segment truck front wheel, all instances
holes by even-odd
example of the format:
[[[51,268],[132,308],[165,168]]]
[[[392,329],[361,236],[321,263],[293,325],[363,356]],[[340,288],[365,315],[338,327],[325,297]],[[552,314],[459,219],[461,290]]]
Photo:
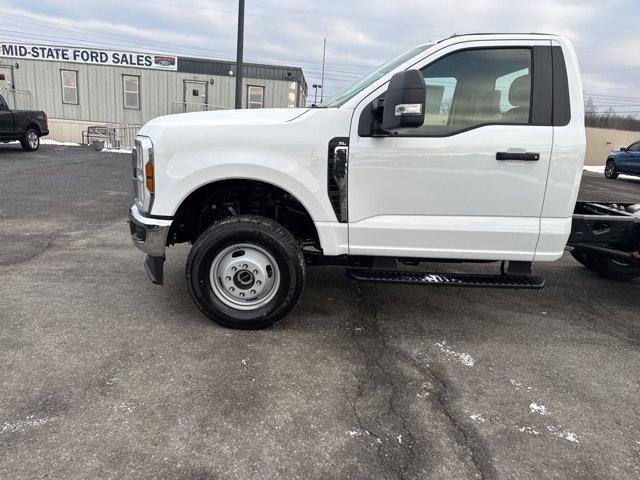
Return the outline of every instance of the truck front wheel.
[[[38,132],[33,128],[28,128],[24,136],[20,141],[23,150],[28,151],[35,151],[39,149],[40,143],[40,136]]]
[[[284,227],[267,218],[251,215],[238,215],[216,222],[203,232],[193,246],[187,260],[186,277],[189,292],[201,311],[212,320],[227,328],[254,329],[268,327],[284,317],[295,307],[303,290],[305,278],[305,263],[302,251],[295,239]]]

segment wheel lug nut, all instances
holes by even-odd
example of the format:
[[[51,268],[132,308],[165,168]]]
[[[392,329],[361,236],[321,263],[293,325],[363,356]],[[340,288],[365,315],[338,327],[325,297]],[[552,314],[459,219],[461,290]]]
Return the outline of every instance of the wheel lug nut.
[[[249,266],[246,264],[244,264],[243,267],[245,269]]]
[[[232,268],[232,272],[233,270],[235,272],[237,269],[234,265]]]
[[[229,277],[228,275],[226,278],[226,281],[230,281],[231,279],[230,275]]]
[[[256,276],[258,274],[258,270],[253,270],[253,272]]]
[[[259,280],[257,281],[256,282],[257,285],[261,285],[263,283]]]
[[[254,295],[256,294],[256,291],[255,290],[251,290],[251,294]]]
[[[240,293],[240,297],[244,298],[245,296],[245,294],[244,293]]]
[[[232,293],[235,289],[234,287],[229,287],[229,289]]]

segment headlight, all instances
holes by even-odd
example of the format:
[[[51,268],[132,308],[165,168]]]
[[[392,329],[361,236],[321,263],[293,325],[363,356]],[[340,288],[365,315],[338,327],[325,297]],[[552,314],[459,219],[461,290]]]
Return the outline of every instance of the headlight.
[[[149,213],[152,207],[155,188],[154,167],[154,160],[153,145],[150,138],[141,136],[137,136],[135,142],[135,147],[132,154],[133,170],[134,199],[138,210],[142,213]]]

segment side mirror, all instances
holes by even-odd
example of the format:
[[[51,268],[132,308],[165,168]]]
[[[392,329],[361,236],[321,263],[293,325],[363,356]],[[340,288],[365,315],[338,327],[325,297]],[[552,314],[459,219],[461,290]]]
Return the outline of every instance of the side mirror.
[[[627,151],[627,147],[620,147],[619,151],[622,152],[623,152]]]
[[[383,131],[392,132],[399,131],[405,129],[417,128],[423,125],[425,116],[426,86],[423,76],[419,70],[408,70],[396,73],[391,79],[385,95],[382,123],[381,127]]]

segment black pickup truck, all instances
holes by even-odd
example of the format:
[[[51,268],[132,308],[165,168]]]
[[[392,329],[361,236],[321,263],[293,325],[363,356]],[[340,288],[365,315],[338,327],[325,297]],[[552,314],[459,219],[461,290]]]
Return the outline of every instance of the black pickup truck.
[[[43,111],[10,110],[4,98],[0,94],[0,142],[7,142],[16,140],[20,141],[22,148],[27,151],[34,151],[38,149],[40,145],[40,137],[49,135],[47,115]]]

